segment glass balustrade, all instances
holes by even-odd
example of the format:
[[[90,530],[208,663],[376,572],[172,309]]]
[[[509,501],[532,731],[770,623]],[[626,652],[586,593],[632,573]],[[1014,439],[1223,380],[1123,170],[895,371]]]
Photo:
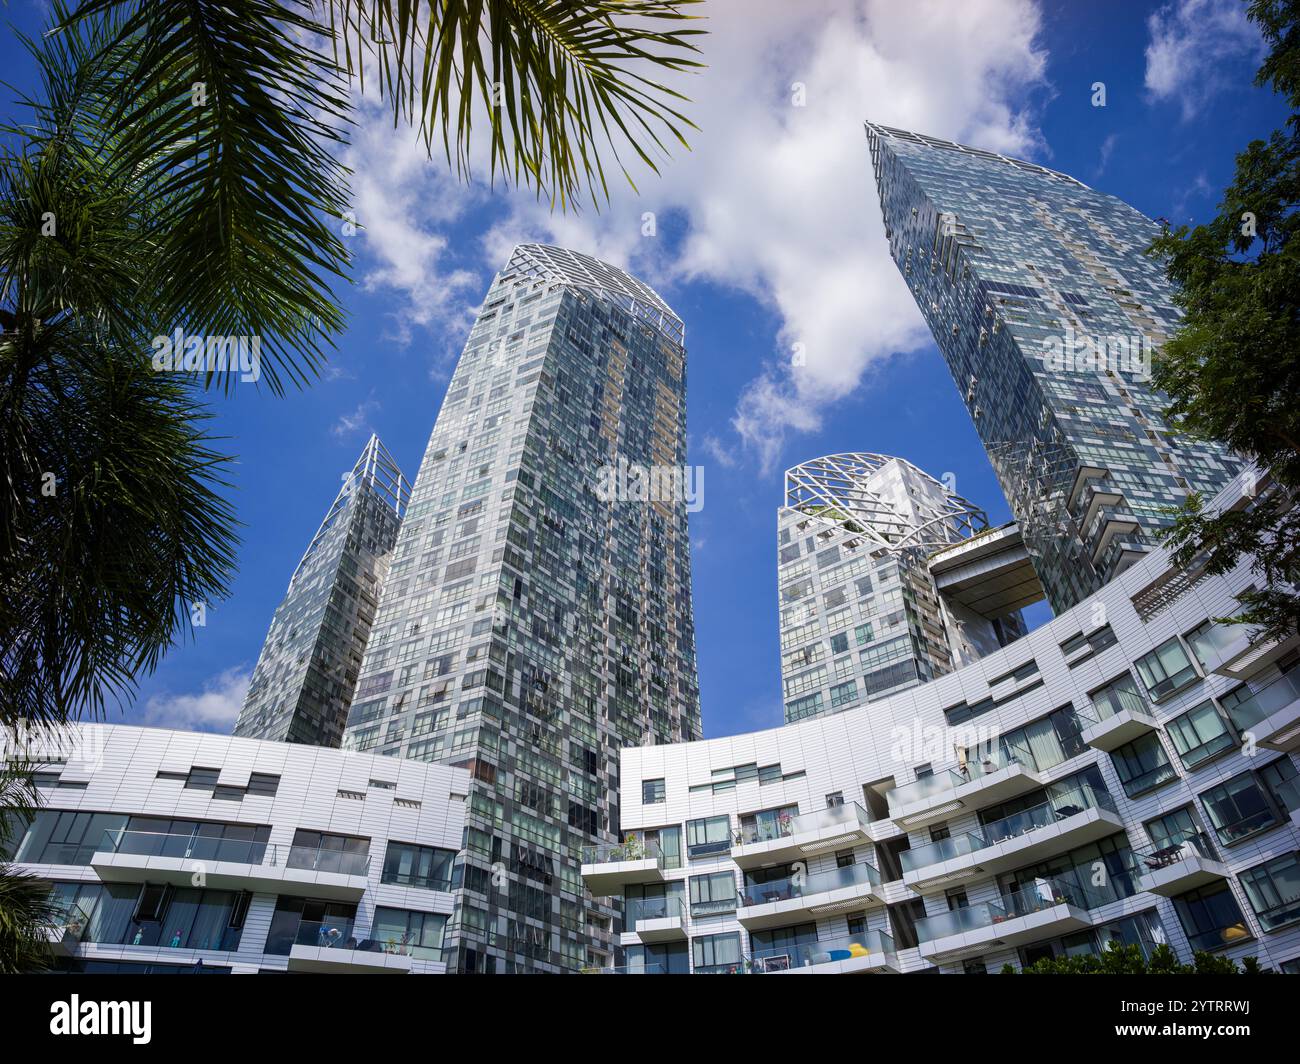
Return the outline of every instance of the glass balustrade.
[[[946,769],[929,776],[922,777],[913,782],[893,789],[886,796],[891,809],[904,808],[924,801],[944,792],[963,785],[969,781],[954,770]]]
[[[675,896],[662,896],[645,898],[626,898],[626,924],[629,929],[635,929],[636,925],[642,921],[676,919],[684,922],[686,918],[686,909],[682,898]]]
[[[814,874],[795,872],[790,875],[754,884],[747,884],[744,892],[741,896],[742,906],[752,906],[810,896],[847,887],[858,886],[868,889],[880,885],[880,876],[875,867],[863,861],[854,864]]]
[[[1228,708],[1228,713],[1233,723],[1241,733],[1250,730],[1263,721],[1300,699],[1300,670],[1295,670],[1278,678],[1266,687],[1256,692],[1244,701]]]
[[[1094,901],[1082,887],[1059,880],[1041,879],[1012,893],[1002,895],[997,900],[975,903],[917,921],[916,930],[919,942],[927,942],[991,927],[1063,904],[1070,904],[1081,909],[1088,909]]]
[[[978,829],[905,851],[900,856],[904,873],[953,859],[1068,819],[1095,807],[1116,812],[1114,801],[1107,791],[1095,788],[1087,783],[1056,789],[1053,795],[1040,804],[984,825]]]
[[[806,813],[759,821],[743,822],[736,839],[737,845],[752,845],[777,839],[817,832],[830,828],[843,829],[860,828],[865,830],[870,822],[865,810],[858,803],[845,803],[839,805],[816,810]]]
[[[106,852],[144,856],[159,856],[204,861],[219,861],[261,865],[271,847],[264,841],[218,837],[192,832],[154,832],[137,830],[117,829],[104,832],[102,849]]]
[[[817,940],[753,950],[748,971],[757,974],[769,973],[814,965],[874,956],[883,958],[894,952],[893,938],[878,929],[859,934]]]
[[[648,860],[655,860],[662,869],[664,863],[664,856],[658,844],[654,842],[646,842],[639,839],[629,839],[622,843],[582,847],[581,859],[583,864],[601,864]]]

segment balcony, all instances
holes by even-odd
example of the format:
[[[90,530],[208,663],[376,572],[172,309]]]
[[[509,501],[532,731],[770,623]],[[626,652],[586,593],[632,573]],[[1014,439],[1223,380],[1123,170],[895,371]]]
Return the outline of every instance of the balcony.
[[[99,847],[89,861],[102,882],[147,882],[192,886],[200,874],[206,888],[281,893],[309,890],[313,896],[335,900],[357,901],[368,883],[369,855],[316,847],[273,845],[262,842],[228,840],[188,834],[123,830],[107,830]]]
[[[671,942],[685,942],[688,937],[688,920],[685,904],[679,896],[664,896],[648,898],[632,898],[626,900],[625,921],[624,944],[655,944]]]
[[[890,818],[903,829],[909,830],[952,817],[960,812],[973,812],[1038,788],[1043,784],[1032,769],[1033,759],[1017,750],[996,749],[987,756],[968,760],[962,769],[945,769],[890,791],[887,796]]]
[[[1065,934],[1091,926],[1086,898],[1080,887],[1057,880],[1039,879],[1031,886],[993,901],[974,904],[920,920],[916,925],[921,957],[939,963],[1001,950]]]
[[[624,888],[629,885],[660,883],[664,882],[665,857],[656,842],[646,843],[635,837],[629,837],[624,843],[583,847],[581,874],[588,888],[594,896],[604,897],[623,893]]]
[[[1133,851],[1135,867],[1140,874],[1139,889],[1165,897],[1169,897],[1228,878],[1229,870],[1217,860],[1211,843],[1204,833],[1198,831],[1186,834],[1164,846]]]
[[[1033,863],[1123,830],[1122,820],[1109,793],[1084,784],[1064,790],[1036,806],[962,834],[901,853],[904,884],[919,891],[980,875],[994,874]]]
[[[65,958],[75,955],[89,924],[90,917],[80,906],[72,905],[60,913],[54,924],[46,929],[46,938],[49,944],[51,953],[54,957]]]
[[[412,971],[414,950],[404,944],[392,941],[381,943],[357,928],[353,919],[345,916],[332,916],[322,920],[301,920],[290,941],[280,945],[288,945],[288,970],[292,972],[344,974],[408,974]]]
[[[1249,625],[1232,625],[1216,630],[1207,642],[1204,655],[1206,671],[1241,680],[1248,680],[1300,645],[1300,635],[1262,640],[1253,639]]]
[[[899,973],[899,968],[892,937],[880,931],[872,930],[860,934],[754,951],[748,971],[754,974],[840,974]]]
[[[731,849],[734,862],[744,870],[784,863],[832,850],[849,849],[866,843],[869,838],[869,820],[864,809],[856,803],[849,803],[741,828]]]
[[[885,904],[878,872],[869,863],[859,863],[811,875],[797,874],[761,884],[748,886],[741,898],[742,905],[737,914],[738,921],[749,931],[782,926],[803,919],[810,920],[848,911],[859,911],[867,907]]]
[[[1268,748],[1286,752],[1300,750],[1300,669],[1281,676],[1243,702],[1228,708],[1228,714],[1239,732],[1253,734],[1257,743]]]
[[[580,974],[613,975],[654,975],[667,974],[663,965],[652,963],[646,964],[641,964],[611,967],[587,967],[580,970]]]
[[[1108,690],[1103,697],[1094,698],[1091,711],[1077,711],[1082,727],[1081,737],[1084,742],[1095,749],[1109,752],[1159,727],[1146,702],[1135,690]]]

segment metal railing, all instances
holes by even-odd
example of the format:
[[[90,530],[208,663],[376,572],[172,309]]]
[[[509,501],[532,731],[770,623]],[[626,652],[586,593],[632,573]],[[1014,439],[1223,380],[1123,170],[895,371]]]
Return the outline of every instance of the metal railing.
[[[1210,839],[1204,832],[1197,830],[1191,830],[1177,834],[1162,846],[1153,846],[1132,850],[1133,866],[1139,873],[1153,872],[1170,866],[1190,857],[1198,856],[1211,860],[1217,860],[1217,854]]]
[[[105,852],[143,856],[159,856],[204,861],[220,861],[248,864],[262,864],[273,848],[265,841],[244,840],[205,835],[195,832],[155,832],[121,828],[105,830],[101,850]]]

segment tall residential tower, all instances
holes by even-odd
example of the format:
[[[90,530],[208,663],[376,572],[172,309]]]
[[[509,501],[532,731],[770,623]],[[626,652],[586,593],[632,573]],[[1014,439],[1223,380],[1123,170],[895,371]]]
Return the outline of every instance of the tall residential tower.
[[[284,598],[274,616],[233,733],[238,737],[339,747],[387,566],[409,492],[408,482],[377,436],[372,435],[339,491],[294,572]]]
[[[1019,610],[1026,598],[997,596],[995,615],[986,615],[942,593],[931,568],[931,556],[988,529],[984,512],[905,460],[877,454],[845,453],[820,457],[786,471],[785,505],[778,512],[778,571],[783,684],[786,722],[845,710],[945,674],[1021,636],[1025,630]],[[1035,585],[1030,588],[1027,601],[1040,596]]]
[[[866,130],[890,249],[933,333],[983,442],[1052,607],[1058,613],[1100,589],[1152,547],[1153,533],[1171,520],[1164,509],[1181,503],[1192,490],[1213,496],[1241,469],[1240,463],[1220,446],[1173,435],[1161,414],[1168,400],[1149,383],[1150,356],[1179,321],[1161,265],[1143,254],[1160,227],[1122,201],[1040,166],[938,139],[867,123]]]
[[[449,940],[453,970],[496,972],[569,970],[606,962],[614,949],[616,911],[586,897],[579,872],[582,847],[605,843],[618,835],[618,751],[625,745],[686,741],[700,736],[686,500],[661,491],[621,494],[610,485],[685,467],[685,359],[683,323],[654,291],[628,275],[582,253],[532,244],[517,247],[489,290],[447,391],[414,487],[349,719],[345,747],[463,766],[471,773],[467,835]]]

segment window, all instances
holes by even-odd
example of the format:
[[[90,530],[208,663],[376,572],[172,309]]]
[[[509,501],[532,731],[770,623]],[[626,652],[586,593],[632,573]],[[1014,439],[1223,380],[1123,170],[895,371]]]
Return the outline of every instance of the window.
[[[741,818],[741,829],[740,833],[743,844],[750,845],[788,836],[794,831],[794,819],[798,813],[798,805],[788,805],[745,814]]]
[[[375,911],[374,920],[370,938],[371,948],[386,953],[404,955],[441,962],[445,925],[448,918],[444,915],[378,907]],[[358,944],[366,949],[365,941]]]
[[[265,946],[266,954],[288,956],[294,944],[334,948],[355,948],[357,942],[354,936],[356,913],[356,905],[341,902],[281,896],[277,900]]]
[[[12,854],[4,853],[0,855],[24,863],[75,865],[88,865],[94,852],[114,849],[128,820],[126,814],[60,811],[38,810],[23,834],[19,825]]]
[[[208,768],[192,767],[186,778],[185,787],[191,789],[214,790],[218,784],[220,770],[215,768]]]
[[[1174,746],[1186,768],[1191,769],[1203,764],[1214,757],[1235,746],[1235,739],[1213,701],[1207,700],[1192,709],[1168,722],[1166,726]]]
[[[689,884],[690,912],[692,917],[711,916],[736,910],[738,902],[735,880],[732,872],[721,872],[706,875],[690,877]]]
[[[1198,677],[1198,673],[1188,657],[1179,639],[1175,636],[1154,651],[1138,659],[1135,665],[1150,697],[1158,701],[1180,690]]]
[[[1177,778],[1177,773],[1168,760],[1157,733],[1151,732],[1114,750],[1110,755],[1128,797],[1133,798],[1157,788]]]
[[[1174,898],[1174,904],[1192,950],[1211,950],[1232,945],[1252,937],[1244,921],[1239,907],[1227,883],[1218,886],[1198,889]]]
[[[261,773],[252,773],[246,789],[246,795],[274,796],[277,792],[281,776]]]
[[[733,974],[742,970],[743,960],[741,953],[740,936],[738,932],[728,933],[697,937],[692,940],[692,958],[694,973],[699,974]]]
[[[666,783],[664,778],[643,781],[642,788],[643,792],[642,797],[643,804],[658,804],[666,801]]]
[[[1211,661],[1218,658],[1221,653],[1235,642],[1246,630],[1245,626],[1219,624],[1212,620],[1207,620],[1184,636],[1187,643],[1203,668],[1208,668]]]
[[[1207,791],[1200,796],[1208,817],[1221,843],[1230,845],[1258,832],[1268,829],[1280,822],[1277,812],[1253,773],[1247,771]]]
[[[837,851],[835,855],[836,859],[836,868],[842,868],[849,867],[855,864],[855,855],[853,850],[846,850],[842,851]]]
[[[1241,873],[1239,877],[1252,908],[1267,932],[1300,920],[1300,853],[1292,852]]]
[[[858,691],[856,681],[851,680],[834,686],[830,690],[832,707],[837,708],[857,702]]]
[[[1194,815],[1193,807],[1188,805],[1147,822],[1144,826],[1156,850],[1165,850],[1191,843],[1198,852],[1210,859],[1217,859],[1217,853],[1208,837],[1204,834]]]
[[[729,851],[731,843],[730,821],[728,816],[724,815],[688,821],[687,826],[687,849],[688,857],[693,859],[721,854]]]
[[[1150,711],[1145,700],[1139,692],[1135,682],[1130,674],[1126,672],[1105,686],[1091,693],[1090,697],[1097,721],[1105,720],[1124,711],[1149,716]]]
[[[369,839],[299,829],[295,834],[288,858],[287,867],[314,869],[318,871],[342,873],[348,875],[366,875],[369,865]]]
[[[832,654],[837,655],[847,652],[849,648],[848,635],[846,632],[841,632],[832,636],[831,641]]]
[[[381,877],[382,883],[420,887],[433,890],[450,891],[455,851],[389,841],[386,851]]]

